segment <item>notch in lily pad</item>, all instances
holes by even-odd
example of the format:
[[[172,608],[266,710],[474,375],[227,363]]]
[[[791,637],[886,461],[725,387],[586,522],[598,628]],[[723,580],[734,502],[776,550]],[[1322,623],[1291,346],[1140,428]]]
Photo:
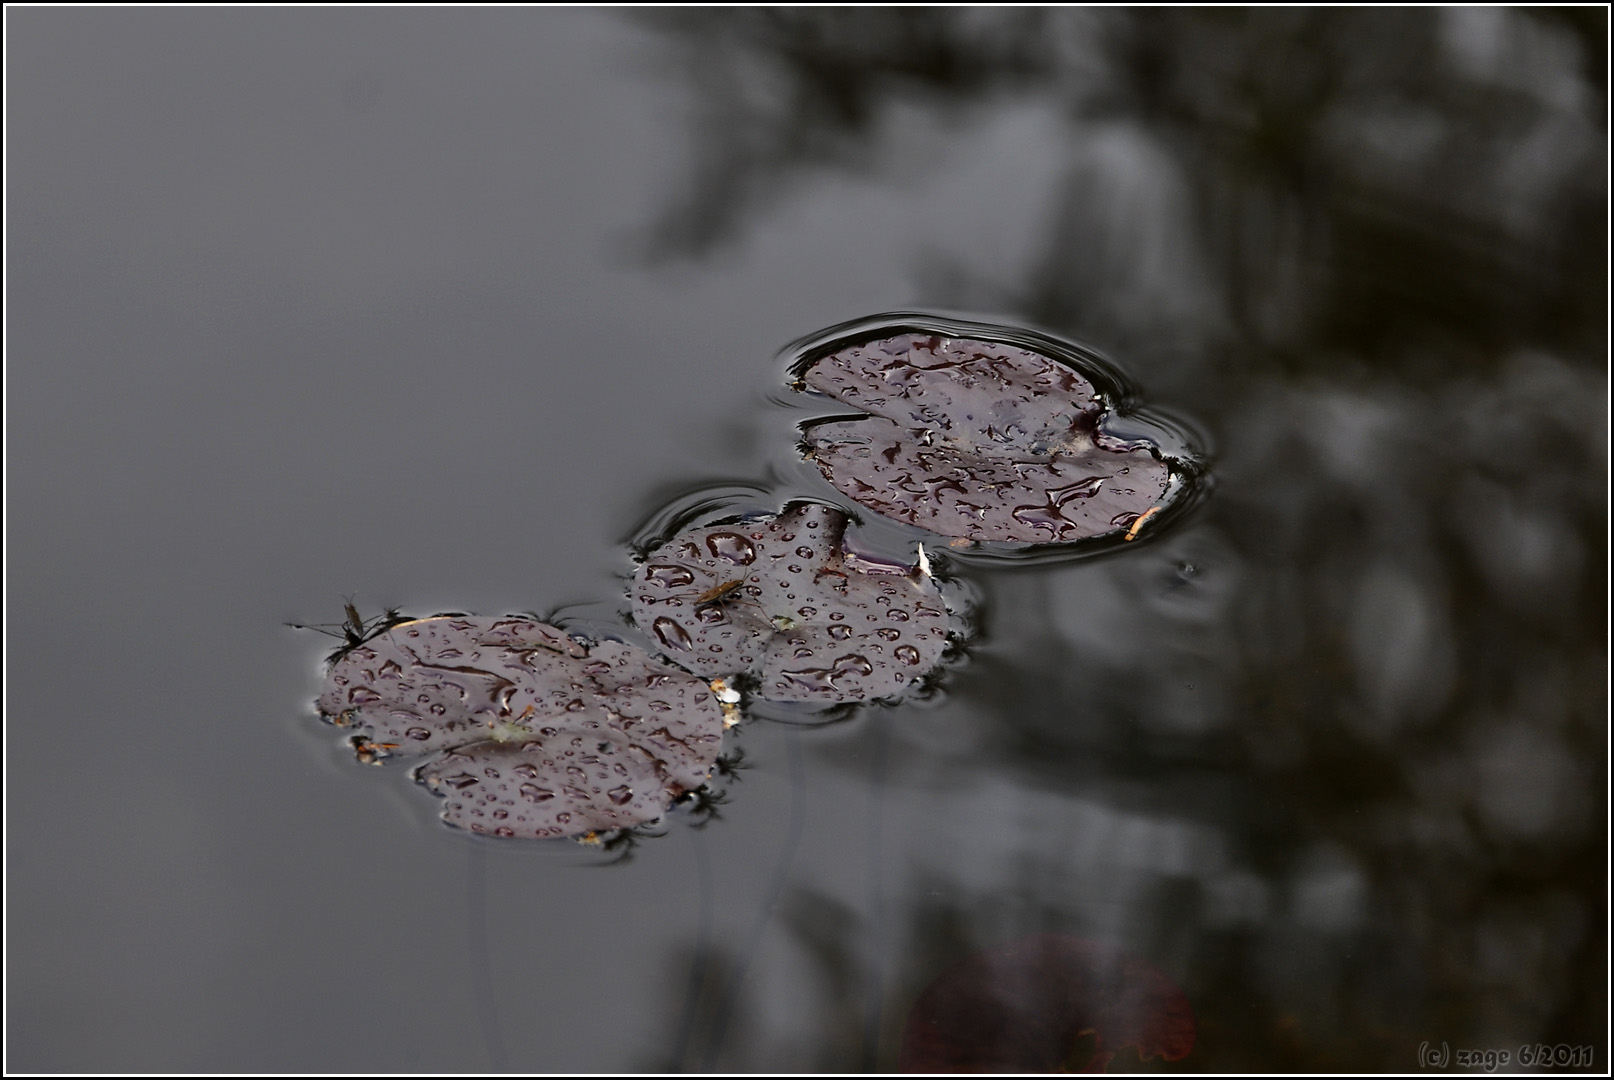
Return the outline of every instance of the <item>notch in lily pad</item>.
[[[951,538],[955,544],[1060,545],[1131,541],[1160,529],[1183,502],[1200,470],[1181,435],[1164,422],[1127,410],[1133,397],[1114,366],[1076,345],[1017,328],[900,316],[835,328],[800,348],[791,369],[795,389],[812,392],[859,411],[860,415],[821,418],[802,425],[803,449],[828,481],[850,499],[878,514]]]
[[[702,677],[741,682],[762,700],[784,703],[837,704],[892,698],[937,668],[949,646],[950,618],[945,600],[926,563],[888,562],[848,551],[843,542],[849,518],[841,510],[814,503],[796,503],[779,514],[748,514],[682,530],[649,551],[632,579],[630,596],[634,620],[674,662]]]
[[[622,641],[582,639],[531,617],[447,616],[400,622],[346,649],[331,667],[317,707],[330,722],[352,729],[361,759],[437,754],[415,770],[415,779],[444,798],[443,819],[451,824],[490,836],[536,838],[574,836],[631,828],[660,818],[671,801],[703,786],[718,758],[727,716],[711,685]]]

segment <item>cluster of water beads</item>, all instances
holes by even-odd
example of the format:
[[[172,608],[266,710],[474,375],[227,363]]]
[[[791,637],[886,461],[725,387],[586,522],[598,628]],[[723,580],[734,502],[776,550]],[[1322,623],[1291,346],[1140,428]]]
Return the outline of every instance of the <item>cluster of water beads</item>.
[[[362,758],[439,753],[415,771],[417,780],[445,796],[443,818],[452,824],[495,836],[541,838],[627,828],[660,818],[671,800],[703,785],[721,750],[726,713],[708,683],[653,658],[635,646],[613,640],[583,641],[534,619],[451,616],[402,623],[346,651],[333,665],[317,706],[334,723],[352,728]]]
[[[844,550],[845,513],[819,504],[797,504],[780,513],[686,530],[651,552],[631,583],[633,619],[652,633],[667,655],[691,672],[708,677],[745,676],[759,698],[776,702],[841,703],[891,698],[939,664],[948,643],[948,612],[938,586],[921,568],[859,558]]]
[[[847,550],[844,511],[800,501],[775,514],[751,514],[686,529],[650,552],[630,584],[631,614],[671,664],[618,640],[584,640],[533,619],[450,616],[402,622],[391,612],[373,633],[349,608],[348,646],[334,660],[319,708],[332,722],[352,728],[360,760],[437,754],[414,771],[417,780],[443,796],[445,821],[501,837],[587,836],[656,820],[672,799],[704,789],[745,686],[757,700],[820,706],[892,699],[940,666],[949,643],[950,615],[920,545],[916,566]],[[797,366],[798,387],[828,395],[868,415],[805,425],[805,441],[824,477],[858,504],[954,540],[1054,545],[1122,533],[1130,541],[1170,498],[1176,477],[1154,442],[1111,435],[1106,426],[1114,399],[1076,369],[1018,345],[892,327],[813,353]]]
[[[844,495],[882,515],[960,540],[1038,544],[1073,542],[1118,533],[1132,539],[1135,527],[1166,501],[1173,472],[1150,441],[1121,439],[1105,432],[1110,406],[1088,378],[1067,366],[1025,348],[966,337],[907,333],[843,347],[811,362],[800,372],[799,384],[869,414],[862,419],[815,422],[804,429],[804,439],[819,470]]]

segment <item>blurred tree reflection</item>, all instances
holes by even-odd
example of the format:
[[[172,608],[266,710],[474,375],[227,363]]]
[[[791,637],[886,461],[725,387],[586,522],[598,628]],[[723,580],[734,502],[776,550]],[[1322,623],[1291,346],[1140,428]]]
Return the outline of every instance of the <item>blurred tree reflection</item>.
[[[680,51],[679,71],[688,79],[695,96],[695,174],[688,194],[665,214],[656,229],[651,251],[660,256],[701,256],[734,237],[750,217],[772,204],[781,188],[800,181],[802,172],[815,167],[862,168],[892,96],[927,94],[956,106],[1005,82],[1032,82],[1043,64],[1035,49],[1040,12],[975,13],[962,9],[814,9],[755,8],[740,10],[699,9],[649,12],[642,20],[665,33]]]
[[[993,300],[1046,324],[1085,331],[1119,349],[1146,329],[1158,335],[1159,296],[1127,298],[1104,283],[1120,280],[1136,295],[1139,262],[1160,255],[1151,235],[1115,235],[1116,220],[1149,232],[1151,217],[1126,204],[1141,199],[1186,235],[1169,238],[1174,256],[1203,263],[1207,297],[1196,318],[1202,343],[1237,344],[1240,365],[1269,360],[1295,367],[1330,365],[1339,352],[1399,367],[1416,357],[1462,364],[1522,343],[1599,352],[1604,283],[1603,82],[1586,77],[1606,67],[1601,12],[1483,9],[1342,11],[1202,9],[1078,10],[912,9],[765,9],[657,13],[649,19],[678,50],[695,99],[695,169],[691,185],[655,228],[654,252],[697,258],[738,237],[747,224],[818,170],[898,171],[879,154],[894,109],[911,104],[950,114],[1022,97],[1052,102],[1070,119],[1072,172],[1043,251],[1017,282],[960,282],[956,300]]]
[[[1160,920],[1194,937],[1183,983],[1205,1020],[1202,1068],[1410,1068],[1419,1038],[1498,1047],[1525,1041],[1591,1043],[1606,1017],[1606,459],[1606,9],[989,9],[662,11],[648,18],[682,62],[695,107],[693,176],[653,231],[658,258],[705,258],[824,171],[900,174],[881,152],[900,108],[960,119],[1015,100],[1048,103],[1064,118],[1063,173],[1035,250],[1010,273],[982,273],[964,252],[927,269],[928,304],[1010,313],[1107,348],[1194,412],[1215,435],[1217,493],[1188,531],[1102,563],[995,577],[988,649],[954,679],[950,708],[988,714],[997,740],[967,765],[1009,768],[1052,791],[1128,778],[1131,804],[1200,820],[1236,857]],[[1050,911],[1021,930],[1081,930],[1090,917],[1037,884],[1004,883]],[[1193,774],[1248,777],[1243,797],[1195,802],[1174,785]],[[911,949],[944,967],[955,944],[923,939],[924,903],[914,900]],[[908,782],[932,766],[911,746]],[[1278,898],[1240,907],[1248,887]]]

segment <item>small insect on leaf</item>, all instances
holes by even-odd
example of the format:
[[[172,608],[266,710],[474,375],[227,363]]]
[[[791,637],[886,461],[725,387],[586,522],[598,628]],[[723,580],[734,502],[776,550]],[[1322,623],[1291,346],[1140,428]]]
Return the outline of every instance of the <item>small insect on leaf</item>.
[[[362,618],[352,600],[344,602],[344,620],[339,623],[317,624],[286,623],[293,629],[310,630],[338,640],[340,644],[327,659],[334,664],[350,651],[372,638],[408,620],[395,608],[386,609],[381,615],[369,620]]]
[[[694,599],[694,605],[718,604],[722,602],[740,588],[744,583],[744,578],[724,582],[705,591]]]
[[[635,623],[646,629],[675,663],[710,680],[749,674],[755,681],[747,687],[758,700],[823,704],[884,699],[898,694],[937,667],[948,645],[949,615],[939,587],[915,568],[896,562],[873,573],[867,561],[849,556],[842,543],[848,518],[832,507],[800,502],[777,515],[754,515],[686,529],[651,551],[635,577],[632,600]]]

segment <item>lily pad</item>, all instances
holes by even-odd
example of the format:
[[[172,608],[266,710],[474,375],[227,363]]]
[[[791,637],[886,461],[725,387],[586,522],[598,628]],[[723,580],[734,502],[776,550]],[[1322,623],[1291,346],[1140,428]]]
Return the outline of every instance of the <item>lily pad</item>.
[[[1037,934],[978,952],[943,972],[922,993],[907,1018],[899,1060],[900,1071],[932,1073],[983,1072],[1102,1072],[1121,1049],[1134,1048],[1140,1059],[1182,1060],[1192,1049],[1196,1036],[1195,1018],[1185,994],[1165,975],[1145,961],[1098,942],[1061,934]]]
[[[651,552],[634,577],[630,593],[634,619],[676,663],[704,677],[751,676],[758,697],[775,702],[845,703],[892,697],[937,666],[947,646],[948,613],[939,588],[922,567],[882,562],[848,553],[842,544],[847,517],[838,510],[815,504],[797,504],[778,516],[763,515],[686,530]]]
[[[703,784],[721,750],[724,715],[709,685],[652,657],[635,646],[611,640],[583,642],[535,619],[450,616],[401,623],[346,651],[332,666],[318,708],[334,722],[357,729],[360,752],[380,756],[447,751],[416,770],[416,779],[446,796],[443,817],[451,824],[499,836],[548,837],[628,827],[660,817],[670,800]]]
[[[1130,539],[1166,501],[1173,473],[1153,442],[1115,437],[1105,430],[1109,402],[1088,377],[1067,365],[1018,345],[911,331],[867,342],[844,345],[813,360],[800,372],[800,384],[869,414],[866,418],[830,420],[806,426],[803,437],[823,476],[848,497],[880,514],[946,536],[974,541],[1031,544],[1067,543],[1107,536]]]

